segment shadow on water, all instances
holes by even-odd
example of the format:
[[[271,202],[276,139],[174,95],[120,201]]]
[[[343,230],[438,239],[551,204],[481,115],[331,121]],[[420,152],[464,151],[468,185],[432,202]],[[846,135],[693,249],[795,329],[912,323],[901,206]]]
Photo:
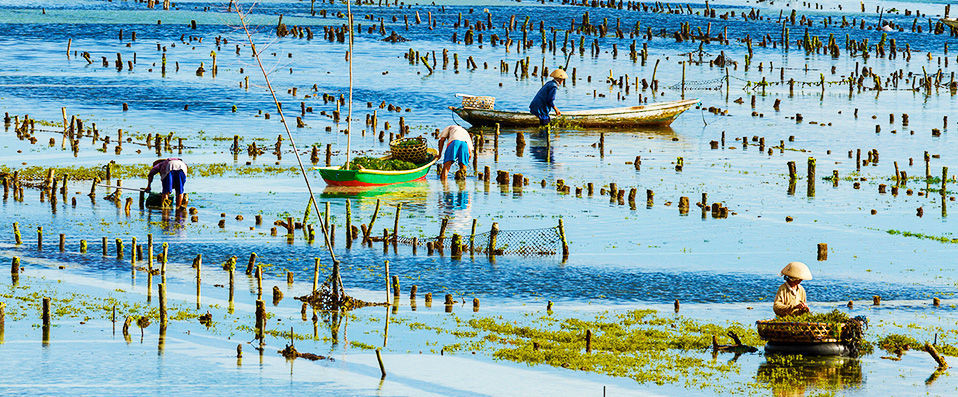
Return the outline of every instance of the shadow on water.
[[[759,365],[755,378],[758,383],[771,389],[775,396],[804,396],[810,391],[835,392],[841,393],[846,390],[861,388],[865,383],[860,360],[841,357],[808,357],[800,355],[768,355],[765,362]]]

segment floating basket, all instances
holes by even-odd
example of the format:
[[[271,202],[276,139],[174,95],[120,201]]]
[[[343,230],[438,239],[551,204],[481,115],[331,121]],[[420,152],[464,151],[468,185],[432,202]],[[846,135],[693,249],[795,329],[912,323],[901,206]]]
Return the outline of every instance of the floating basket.
[[[491,110],[494,108],[495,98],[491,96],[462,96],[462,108],[483,109]]]
[[[757,330],[760,338],[771,342],[788,343],[833,343],[838,342],[845,323],[803,322],[779,322],[767,320],[768,321],[757,321]]]
[[[425,138],[420,136],[412,138],[400,138],[392,141],[390,145],[392,157],[395,159],[411,162],[415,164],[421,164],[429,161],[429,155],[427,149],[427,142]]]

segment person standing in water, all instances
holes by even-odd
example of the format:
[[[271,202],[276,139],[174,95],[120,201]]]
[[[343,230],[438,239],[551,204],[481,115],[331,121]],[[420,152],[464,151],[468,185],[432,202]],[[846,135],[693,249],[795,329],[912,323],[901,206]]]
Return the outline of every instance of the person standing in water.
[[[449,171],[454,162],[458,162],[460,169],[467,169],[470,159],[474,154],[474,148],[471,135],[463,127],[456,125],[450,125],[443,129],[438,136],[440,153],[442,153],[442,167],[440,177],[441,181],[445,182]]]
[[[176,190],[175,203],[175,209],[184,208],[187,204],[184,198],[184,190],[186,178],[188,170],[186,163],[178,158],[167,158],[154,161],[153,166],[148,175],[148,184],[145,190],[149,191],[154,175],[160,174],[161,178],[162,192],[162,202],[166,201],[172,191]]]
[[[540,125],[547,125],[550,121],[549,113],[554,109],[557,116],[561,116],[561,113],[554,103],[555,98],[558,87],[563,84],[568,77],[567,73],[561,69],[555,69],[550,75],[553,79],[542,86],[533,99],[529,106],[530,112],[539,118]]]

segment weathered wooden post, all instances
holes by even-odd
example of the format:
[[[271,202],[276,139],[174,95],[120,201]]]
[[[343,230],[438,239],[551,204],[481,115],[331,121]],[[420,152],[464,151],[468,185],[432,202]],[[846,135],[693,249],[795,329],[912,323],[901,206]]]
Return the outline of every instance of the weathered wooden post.
[[[167,327],[168,315],[167,317],[166,284],[164,283],[158,284],[159,306],[159,313],[160,327],[163,328]]]
[[[489,241],[487,249],[487,255],[490,257],[494,257],[496,254],[496,250],[497,236],[499,232],[499,227],[497,222],[494,222],[492,225],[490,230]]]
[[[809,157],[807,161],[807,197],[815,197],[815,189],[816,161],[814,157]]]
[[[558,229],[562,245],[562,256],[564,262],[569,255],[569,251],[565,232],[564,227],[564,223],[561,217],[558,222]]]

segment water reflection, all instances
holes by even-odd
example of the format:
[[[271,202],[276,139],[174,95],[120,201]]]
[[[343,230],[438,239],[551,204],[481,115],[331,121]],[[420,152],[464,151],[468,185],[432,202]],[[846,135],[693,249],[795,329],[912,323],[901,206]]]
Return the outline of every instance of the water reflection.
[[[773,392],[774,396],[804,396],[809,391],[815,390],[839,392],[852,388],[860,388],[865,384],[860,361],[856,359],[837,357],[808,357],[800,355],[771,355],[766,357],[766,362],[759,365],[756,376],[756,381],[760,384],[767,385]]]
[[[447,216],[451,218],[450,221],[454,227],[465,227],[471,218],[471,207],[469,193],[465,187],[465,182],[458,180],[456,188],[452,188],[448,185],[444,186],[442,193],[439,197],[438,205],[440,216]]]

